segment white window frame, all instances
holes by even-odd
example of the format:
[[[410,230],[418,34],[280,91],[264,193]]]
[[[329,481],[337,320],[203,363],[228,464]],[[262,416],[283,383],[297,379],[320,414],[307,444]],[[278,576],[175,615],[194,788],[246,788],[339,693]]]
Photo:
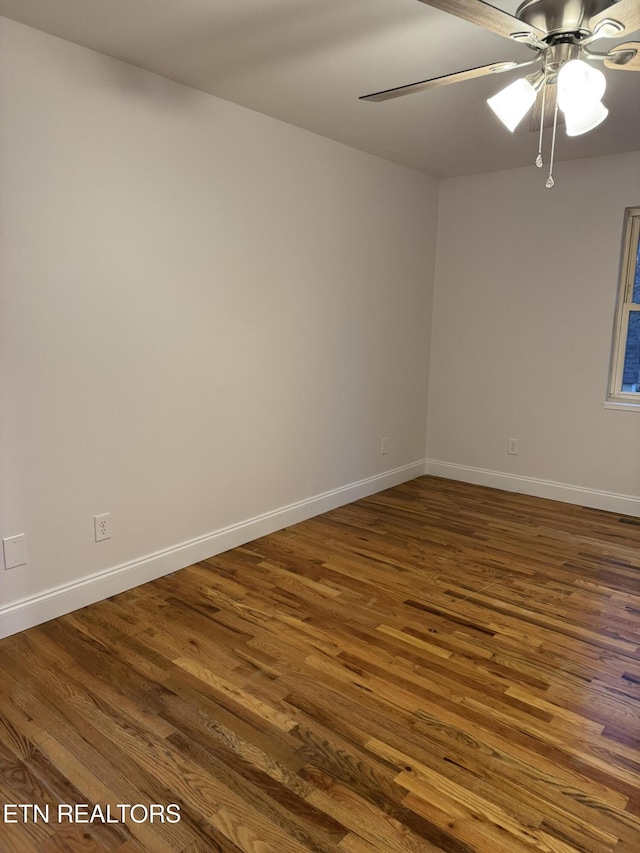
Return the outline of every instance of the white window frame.
[[[614,327],[610,376],[607,402],[640,411],[640,393],[622,391],[624,360],[627,342],[629,319],[631,313],[640,312],[640,303],[632,303],[638,247],[640,238],[640,207],[630,207],[625,210],[621,262],[617,304]]]

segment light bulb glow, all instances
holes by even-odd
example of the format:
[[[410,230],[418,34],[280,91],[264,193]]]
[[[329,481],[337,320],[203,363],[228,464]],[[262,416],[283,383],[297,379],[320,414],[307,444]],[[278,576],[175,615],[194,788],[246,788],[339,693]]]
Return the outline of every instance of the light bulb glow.
[[[510,84],[487,101],[493,111],[507,128],[513,132],[529,110],[533,105],[536,99],[536,90],[526,78],[521,78]]]
[[[558,89],[558,105],[564,111],[573,107],[576,103],[593,102],[600,101],[604,94],[606,87],[606,77],[601,71],[592,67],[582,60],[570,60],[563,65],[559,72],[557,81]]]
[[[566,131],[567,135],[572,137],[584,134],[595,128],[605,120],[608,114],[608,109],[598,100],[593,103],[570,108],[564,110]]]
[[[562,66],[558,74],[558,104],[565,114],[566,131],[568,136],[578,136],[592,130],[604,121],[608,114],[607,108],[600,102],[606,88],[606,79],[603,73],[580,60],[570,60]]]

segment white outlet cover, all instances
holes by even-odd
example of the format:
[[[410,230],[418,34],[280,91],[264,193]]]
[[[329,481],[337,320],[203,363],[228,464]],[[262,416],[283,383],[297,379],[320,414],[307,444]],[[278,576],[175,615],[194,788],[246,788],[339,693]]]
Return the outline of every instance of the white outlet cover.
[[[95,541],[98,542],[106,540],[111,538],[111,513],[102,513],[104,514],[94,516],[94,523]]]
[[[26,539],[24,534],[20,534],[15,536],[2,539],[5,569],[10,569],[27,564],[26,543]]]

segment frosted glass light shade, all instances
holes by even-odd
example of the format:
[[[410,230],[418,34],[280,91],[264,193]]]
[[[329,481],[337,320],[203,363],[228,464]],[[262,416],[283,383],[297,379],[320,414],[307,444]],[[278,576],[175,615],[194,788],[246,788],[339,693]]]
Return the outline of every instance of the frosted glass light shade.
[[[585,102],[593,103],[601,100],[604,94],[606,86],[606,79],[604,74],[599,70],[592,67],[582,60],[570,60],[563,65],[558,74],[557,82],[558,88],[558,105],[564,111],[571,109],[577,104],[581,104]]]
[[[487,101],[489,106],[508,129],[513,132],[529,110],[533,105],[536,99],[536,90],[526,78],[521,78],[510,84]]]
[[[606,87],[606,79],[603,73],[580,60],[570,60],[562,66],[558,74],[558,106],[564,111],[567,136],[579,136],[597,127],[608,116],[608,109],[600,102]]]
[[[564,110],[566,132],[568,136],[577,136],[585,133],[595,128],[605,120],[608,114],[608,110],[599,100],[592,103],[583,104],[569,108]]]

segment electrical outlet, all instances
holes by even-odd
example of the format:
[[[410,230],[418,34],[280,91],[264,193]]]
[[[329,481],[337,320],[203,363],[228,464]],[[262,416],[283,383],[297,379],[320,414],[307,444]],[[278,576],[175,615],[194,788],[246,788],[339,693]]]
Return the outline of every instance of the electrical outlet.
[[[508,438],[507,453],[510,455],[519,455],[519,439],[515,438]]]
[[[381,447],[380,451],[381,455],[386,455],[388,452],[388,445],[389,441],[388,437],[384,437],[381,441]]]
[[[97,542],[112,538],[111,537],[111,517],[110,513],[105,513],[103,514],[94,516],[95,541]]]
[[[26,541],[24,533],[11,537],[2,539],[3,545],[3,549],[5,569],[10,569],[27,564],[26,545]]]

